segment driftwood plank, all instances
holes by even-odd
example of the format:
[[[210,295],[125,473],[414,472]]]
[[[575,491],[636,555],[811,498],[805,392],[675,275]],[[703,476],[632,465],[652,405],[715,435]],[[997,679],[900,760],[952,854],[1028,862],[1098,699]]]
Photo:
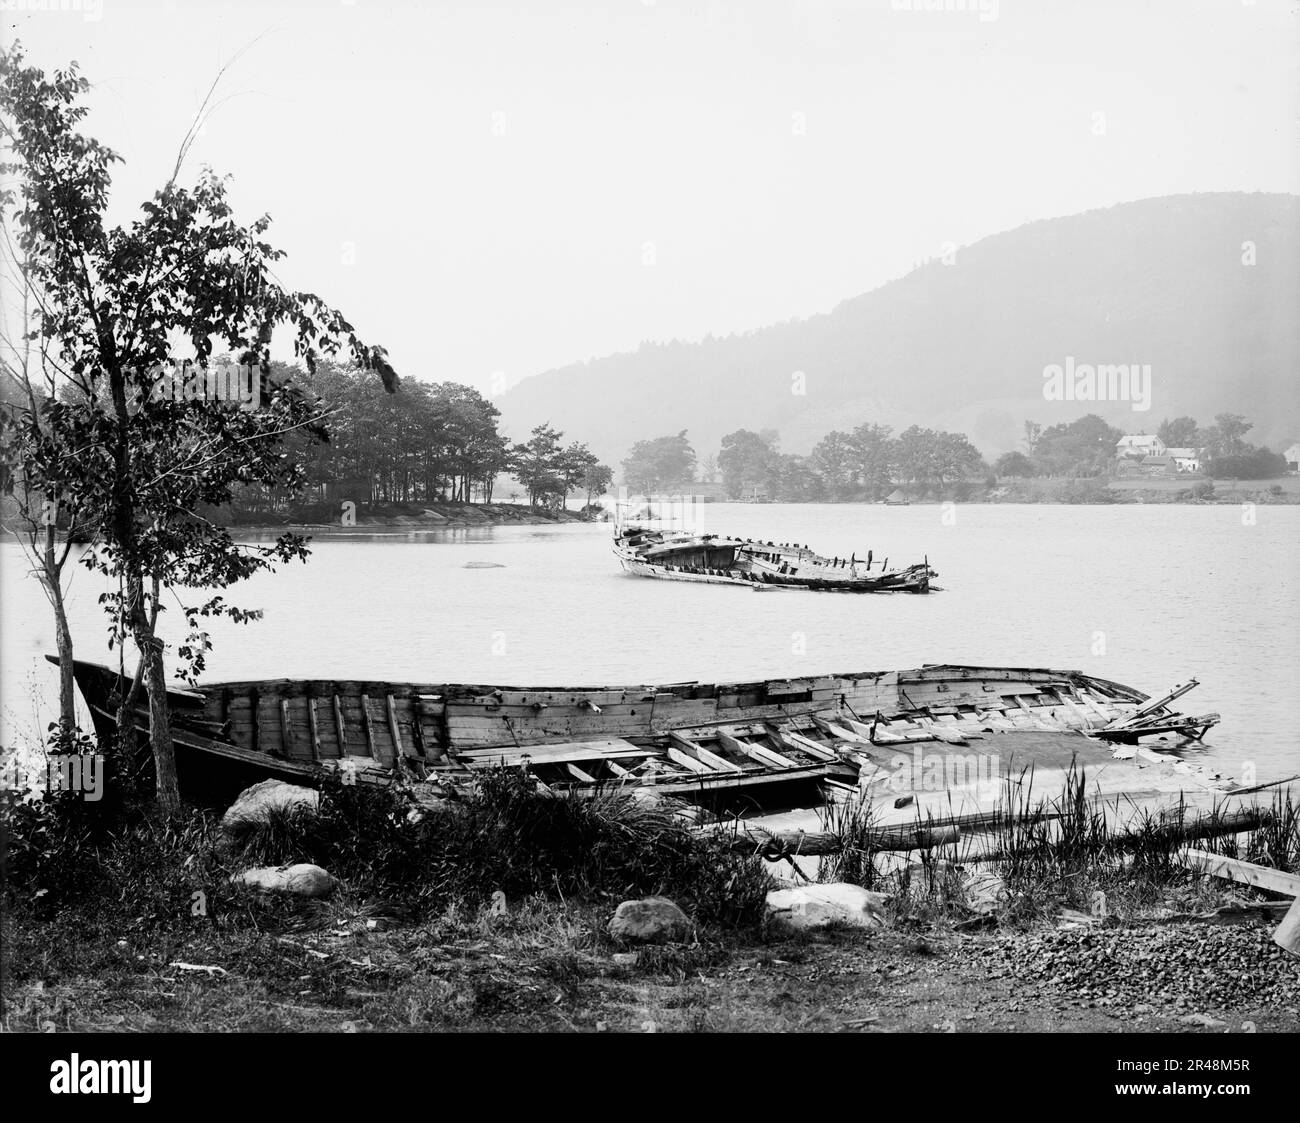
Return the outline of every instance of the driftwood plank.
[[[1289,911],[1283,921],[1275,931],[1273,936],[1274,942],[1292,954],[1300,957],[1300,894],[1292,903]]]
[[[1250,886],[1300,898],[1300,876],[1195,849],[1189,849],[1173,856],[1174,861],[1185,868]]]

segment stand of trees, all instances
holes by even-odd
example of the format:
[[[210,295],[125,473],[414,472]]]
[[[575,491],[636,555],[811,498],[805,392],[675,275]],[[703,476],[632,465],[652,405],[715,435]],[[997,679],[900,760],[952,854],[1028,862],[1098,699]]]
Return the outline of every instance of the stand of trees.
[[[1156,433],[1167,447],[1191,447],[1203,449],[1202,472],[1211,479],[1265,479],[1283,475],[1287,472],[1286,460],[1281,454],[1247,442],[1244,437],[1254,427],[1241,414],[1219,413],[1213,425],[1201,428],[1194,418],[1187,416],[1164,420]]]
[[[294,435],[291,447],[303,470],[303,484],[297,493],[254,486],[241,488],[235,500],[243,509],[282,508],[301,494],[322,502],[345,498],[374,504],[492,502],[497,480],[503,473],[515,476],[526,491],[529,504],[563,506],[572,492],[586,491],[588,501],[608,488],[613,473],[583,443],[563,443],[563,433],[546,424],[536,427],[526,442],[515,444],[497,430],[499,409],[476,389],[455,382],[433,383],[404,380],[401,394],[391,395],[364,371],[321,360],[313,373],[273,362],[272,377],[278,383],[292,385],[313,396],[330,435],[327,444]]]

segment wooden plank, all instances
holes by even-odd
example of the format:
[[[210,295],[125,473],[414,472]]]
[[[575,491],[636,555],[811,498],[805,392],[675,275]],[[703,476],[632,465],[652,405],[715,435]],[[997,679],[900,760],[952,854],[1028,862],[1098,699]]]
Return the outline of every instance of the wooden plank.
[[[723,729],[717,731],[719,741],[732,751],[741,753],[763,764],[780,768],[800,768],[798,763],[770,749],[740,740]]]
[[[780,741],[791,748],[803,751],[819,759],[830,761],[835,761],[839,759],[839,755],[830,747],[821,744],[793,730],[774,728],[773,732]]]
[[[1292,954],[1300,957],[1300,894],[1293,901],[1289,910],[1282,922],[1273,934],[1273,941]]]
[[[290,715],[289,702],[287,698],[281,698],[279,706],[281,718],[281,752],[291,757],[296,755],[296,734]]]
[[[398,723],[395,702],[393,696],[390,692],[386,697],[386,710],[389,730],[393,744],[395,756],[395,762],[404,755],[404,749]]]
[[[466,749],[458,751],[456,755],[471,762],[481,760],[496,760],[503,756],[519,756],[528,755],[536,763],[563,763],[571,761],[606,759],[613,757],[647,756],[653,751],[619,738],[608,738],[603,740],[556,742],[529,745]]]
[[[369,696],[365,693],[361,693],[360,700],[361,721],[367,753],[378,762],[381,758],[378,751],[375,742],[369,703]]]
[[[731,762],[709,750],[695,741],[689,739],[676,732],[670,732],[669,737],[673,744],[688,754],[693,754],[697,760],[713,771],[730,772],[739,772],[744,771]]]
[[[336,731],[340,758],[347,756],[345,725],[341,699],[335,692],[332,696]]]
[[[1195,849],[1190,849],[1173,854],[1173,861],[1185,868],[1257,888],[1264,889],[1300,898],[1300,876]]]
[[[579,781],[586,783],[596,783],[595,778],[581,769],[576,765],[572,763],[566,763],[565,767],[570,774]]]
[[[711,751],[705,746],[695,743],[695,751],[699,759],[717,771],[740,773],[744,771],[741,767]]]
[[[314,762],[319,762],[321,758],[321,749],[316,708],[316,698],[309,696],[306,701],[311,744],[312,758]]]
[[[669,759],[693,772],[700,773],[710,773],[715,771],[675,744],[670,744],[667,749],[667,755]]]

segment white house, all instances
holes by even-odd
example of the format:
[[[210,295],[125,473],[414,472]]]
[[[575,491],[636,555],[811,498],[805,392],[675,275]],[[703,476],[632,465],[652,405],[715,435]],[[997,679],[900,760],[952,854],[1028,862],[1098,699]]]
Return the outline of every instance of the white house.
[[[1175,468],[1179,472],[1195,473],[1199,471],[1201,466],[1201,450],[1190,447],[1167,447],[1165,455],[1173,460]]]
[[[1295,472],[1300,471],[1300,441],[1293,444],[1284,451],[1283,455],[1286,462],[1288,471]]]
[[[1153,434],[1140,434],[1125,435],[1116,443],[1116,456],[1141,460],[1148,456],[1164,456],[1166,452],[1166,447],[1159,437]]]

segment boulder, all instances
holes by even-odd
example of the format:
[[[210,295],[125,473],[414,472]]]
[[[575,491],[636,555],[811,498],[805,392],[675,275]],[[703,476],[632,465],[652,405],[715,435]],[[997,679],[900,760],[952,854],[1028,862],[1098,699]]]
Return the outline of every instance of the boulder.
[[[641,942],[658,942],[686,939],[692,930],[692,924],[688,916],[671,900],[659,896],[644,899],[623,901],[618,907],[608,926],[609,934],[617,939]]]
[[[885,923],[884,908],[888,895],[867,890],[855,885],[843,883],[807,885],[770,891],[766,899],[768,918],[796,928],[805,929],[823,928],[833,924],[866,928],[882,927]]]
[[[296,808],[304,808],[309,813],[314,813],[319,807],[319,791],[278,780],[266,780],[245,789],[223,815],[222,829],[229,830],[241,822],[265,822],[272,809],[290,810]]]
[[[316,865],[307,862],[283,866],[254,868],[233,876],[232,881],[266,892],[283,893],[302,897],[315,898],[329,895],[335,887],[337,881],[327,871]]]

